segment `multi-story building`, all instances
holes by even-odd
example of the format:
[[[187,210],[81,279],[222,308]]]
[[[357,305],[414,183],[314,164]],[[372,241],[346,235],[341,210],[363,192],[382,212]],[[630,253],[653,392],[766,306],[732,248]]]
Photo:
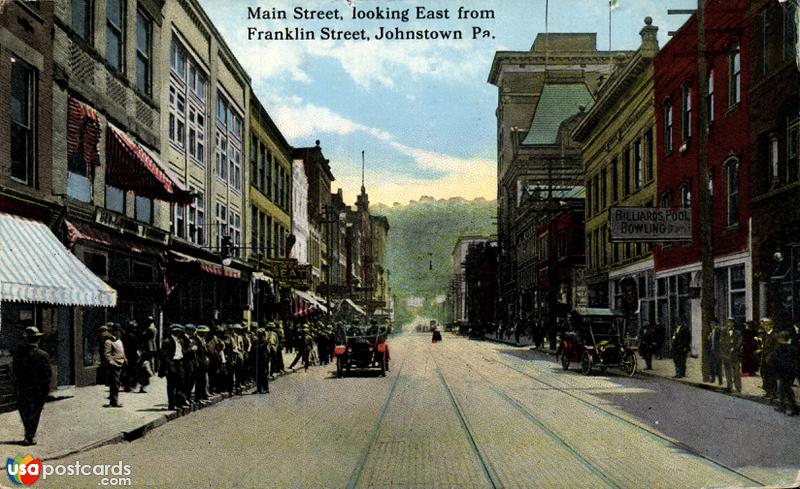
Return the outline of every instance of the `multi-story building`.
[[[309,239],[308,198],[308,180],[305,173],[305,168],[302,160],[294,159],[292,167],[292,233],[296,239],[292,249],[291,258],[295,259],[301,264],[305,264],[309,263],[308,243]]]
[[[656,196],[655,144],[654,74],[653,61],[658,51],[657,27],[651,25],[652,21],[649,17],[640,33],[642,41],[639,49],[626,59],[622,59],[597,94],[597,100],[572,134],[581,145],[584,166],[585,210],[586,277],[590,306],[613,307],[626,311],[630,317],[629,330],[635,334],[640,323],[655,324],[654,284],[655,274],[651,243],[631,242],[611,243],[609,239],[609,207],[614,206],[639,207],[654,207]],[[626,290],[634,291],[634,295],[622,293]]]
[[[450,300],[452,308],[452,312],[451,321],[455,324],[467,324],[466,296],[466,285],[464,268],[466,256],[470,245],[474,243],[481,243],[489,241],[489,237],[477,236],[461,236],[456,242],[452,253],[451,264],[452,268],[451,277]]]
[[[313,147],[295,148],[293,152],[293,158],[303,161],[305,172],[308,182],[308,218],[309,224],[308,261],[312,267],[312,290],[316,291],[320,284],[327,281],[328,254],[327,243],[328,226],[326,222],[326,216],[329,212],[331,197],[331,184],[335,179],[330,168],[330,162],[324,157],[318,139]]]
[[[596,47],[596,34],[539,34],[529,51],[505,51],[496,53],[488,81],[498,87],[497,127],[498,189],[499,297],[499,320],[510,324],[519,320],[536,302],[532,280],[528,280],[526,289],[520,286],[520,273],[535,273],[531,268],[523,272],[517,247],[522,246],[526,235],[530,240],[532,231],[545,225],[557,215],[551,204],[541,209],[523,202],[522,194],[532,188],[535,194],[542,188],[573,189],[582,184],[582,165],[579,145],[570,137],[570,130],[575,127],[586,109],[591,107],[598,88],[613,70],[612,57],[626,56],[630,53],[598,51]],[[558,287],[549,287],[550,296],[546,299],[549,329],[554,332],[556,327],[555,314]],[[551,284],[556,276],[550,276]]]
[[[657,186],[658,207],[692,209],[692,241],[684,244],[660,245],[654,248],[656,275],[654,295],[656,306],[655,320],[669,330],[680,322],[691,325],[694,354],[700,354],[701,326],[699,290],[701,282],[700,246],[703,240],[710,240],[713,251],[716,305],[715,314],[719,319],[733,318],[739,327],[753,318],[753,304],[750,244],[750,150],[749,135],[750,36],[746,27],[746,9],[744,0],[708,2],[706,16],[707,92],[698,94],[697,31],[696,17],[691,17],[661,50],[654,60],[655,79]],[[701,183],[698,176],[698,97],[705,97],[707,103],[708,141],[706,145],[709,180]],[[711,196],[713,211],[710,236],[702,236],[700,229],[701,210],[692,197],[698,194],[699,185],[706,185]]]
[[[465,296],[467,323],[466,327],[461,326],[460,331],[476,335],[481,335],[494,331],[493,323],[497,315],[496,307],[498,303],[498,284],[496,278],[499,255],[498,243],[494,241],[480,241],[469,244],[464,264],[466,287]]]
[[[75,382],[79,384],[94,383],[99,362],[97,327],[109,320],[122,323],[132,319],[144,322],[148,316],[160,317],[165,301],[163,256],[169,242],[172,205],[186,205],[193,200],[187,184],[170,171],[163,157],[166,135],[161,122],[167,115],[168,49],[171,29],[164,19],[172,4],[165,7],[161,2],[109,0],[101,2],[54,2],[53,50],[55,82],[52,86],[52,161],[53,193],[65,196],[67,234],[72,251],[87,267],[118,291],[118,301],[114,309],[94,308],[76,311],[75,320],[78,325],[74,339],[77,355]]]
[[[338,298],[347,296],[347,266],[348,262],[347,249],[347,215],[351,208],[344,203],[342,189],[338,189],[336,193],[331,195],[331,216],[333,220],[331,231],[332,234],[330,242],[333,248],[330,251],[332,265],[330,282],[332,286],[331,293]]]
[[[390,295],[389,288],[389,271],[386,267],[386,263],[388,244],[388,236],[390,228],[388,219],[384,216],[370,215],[370,261],[371,271],[369,277],[370,281],[368,285],[370,289],[370,310],[376,313],[384,314],[388,314],[387,307]]]
[[[166,316],[171,321],[207,322],[212,320],[241,321],[248,308],[249,273],[242,273],[246,256],[245,229],[250,197],[247,161],[247,137],[250,133],[249,100],[249,77],[233,55],[222,37],[196,0],[178,2],[165,2],[159,19],[161,34],[149,49],[137,45],[135,60],[137,64],[149,58],[153,67],[153,95],[162,111],[154,123],[159,129],[161,155],[180,184],[192,193],[194,198],[186,204],[175,203],[163,216],[171,231],[172,243],[167,279],[169,295]],[[224,257],[230,266],[218,262]]]
[[[747,18],[749,35],[751,40],[749,100],[750,141],[749,145],[752,224],[752,261],[754,314],[758,317],[775,317],[781,328],[800,322],[800,304],[797,293],[800,287],[800,166],[800,76],[796,62],[797,52],[796,6],[789,2],[782,4],[773,0],[758,0],[749,3]]]

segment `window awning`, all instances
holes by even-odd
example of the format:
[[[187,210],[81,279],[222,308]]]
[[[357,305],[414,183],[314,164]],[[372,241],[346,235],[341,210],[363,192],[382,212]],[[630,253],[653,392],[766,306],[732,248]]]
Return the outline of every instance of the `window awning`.
[[[100,159],[98,149],[98,144],[100,140],[100,126],[98,116],[95,110],[73,97],[69,97],[68,102],[67,135],[67,153],[71,168],[84,165],[88,174],[89,168],[100,165]]]
[[[78,241],[86,241],[114,248],[130,251],[134,253],[141,254],[160,255],[162,251],[157,248],[149,246],[132,243],[125,239],[116,237],[108,233],[78,222],[73,223],[69,221],[65,221],[69,240],[72,247]]]
[[[106,142],[108,165],[106,175],[106,183],[121,190],[132,191],[139,195],[168,202],[172,202],[185,205],[192,201],[193,195],[180,184],[163,168],[155,155],[139,144],[131,139],[122,131],[109,123],[107,128]]]
[[[116,306],[117,292],[96,276],[75,256],[68,251],[47,226],[42,223],[7,214],[0,214],[0,300],[4,301],[64,305],[111,307]]]
[[[222,265],[174,251],[170,251],[170,254],[173,258],[174,262],[187,264],[188,263],[194,263],[198,265],[200,269],[208,273],[222,277],[238,279],[241,277],[241,271]]]

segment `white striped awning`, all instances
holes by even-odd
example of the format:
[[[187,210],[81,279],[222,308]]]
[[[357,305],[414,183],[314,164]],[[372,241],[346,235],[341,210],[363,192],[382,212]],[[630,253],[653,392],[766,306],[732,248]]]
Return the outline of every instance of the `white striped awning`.
[[[45,224],[13,215],[0,213],[0,301],[86,306],[112,307],[116,305],[117,293],[88,269],[77,257],[70,253]]]

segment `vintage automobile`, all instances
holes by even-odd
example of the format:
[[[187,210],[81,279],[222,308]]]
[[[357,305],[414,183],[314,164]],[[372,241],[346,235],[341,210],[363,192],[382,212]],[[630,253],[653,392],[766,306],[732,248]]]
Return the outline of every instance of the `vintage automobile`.
[[[585,375],[589,375],[594,367],[598,367],[603,373],[609,368],[620,368],[629,376],[634,375],[637,369],[636,349],[625,342],[626,319],[623,313],[616,310],[596,308],[578,308],[570,313],[569,318],[566,324],[568,330],[562,336],[557,353],[557,360],[560,356],[561,364],[564,370],[568,370],[571,363],[579,363],[581,372]]]
[[[363,325],[352,325],[345,328],[337,337],[337,343],[334,350],[337,377],[341,378],[346,374],[350,374],[352,368],[366,369],[371,368],[379,368],[381,376],[385,376],[389,368],[389,347],[387,341],[388,328],[374,324],[365,324]]]

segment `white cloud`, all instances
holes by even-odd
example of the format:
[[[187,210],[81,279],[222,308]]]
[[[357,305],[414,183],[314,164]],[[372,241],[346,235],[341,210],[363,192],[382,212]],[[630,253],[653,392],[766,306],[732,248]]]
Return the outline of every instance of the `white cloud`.
[[[388,204],[397,201],[403,202],[421,195],[433,195],[438,198],[460,197],[467,198],[483,197],[491,199],[496,192],[496,170],[494,162],[487,159],[458,157],[426,149],[409,146],[398,141],[392,134],[380,129],[364,125],[335,113],[327,108],[307,103],[295,105],[280,105],[271,109],[271,114],[286,137],[290,140],[318,137],[325,134],[348,136],[356,134],[366,135],[382,142],[397,152],[397,158],[381,162],[381,166],[368,169],[368,190],[372,201]],[[335,161],[337,185],[343,188],[346,195],[353,196],[360,191],[360,167],[341,165],[345,161]],[[428,172],[436,172],[436,176],[431,178],[419,177],[396,171],[395,168],[414,168]]]

